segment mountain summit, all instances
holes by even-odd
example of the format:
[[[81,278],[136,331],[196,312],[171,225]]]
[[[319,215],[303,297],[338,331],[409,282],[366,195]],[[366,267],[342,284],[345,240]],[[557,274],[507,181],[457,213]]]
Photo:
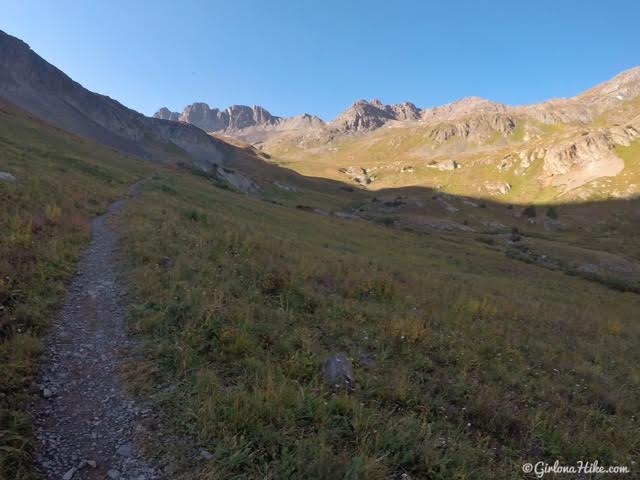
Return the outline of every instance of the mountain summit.
[[[167,120],[178,121],[192,124],[208,132],[229,131],[233,131],[256,126],[274,126],[281,122],[282,118],[271,115],[267,110],[262,107],[258,106],[233,105],[224,110],[220,110],[216,108],[210,108],[208,104],[199,102],[187,106],[181,113],[169,111],[165,106],[153,115],[154,117]]]
[[[320,118],[306,114],[300,116],[287,118],[275,116],[261,106],[232,105],[223,110],[212,108],[206,103],[198,102],[187,106],[181,113],[171,111],[164,106],[154,114],[155,118],[192,124],[207,132],[218,132],[232,135],[241,134],[243,130],[251,129],[258,130],[286,130],[298,128],[311,128],[321,126],[325,123]]]

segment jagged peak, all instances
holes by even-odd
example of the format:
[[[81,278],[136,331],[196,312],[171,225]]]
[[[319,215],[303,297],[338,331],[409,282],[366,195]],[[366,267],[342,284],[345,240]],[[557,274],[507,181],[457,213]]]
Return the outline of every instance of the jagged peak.
[[[208,104],[209,103],[203,102],[195,102],[190,106],[196,107],[200,107],[204,108],[211,109]]]

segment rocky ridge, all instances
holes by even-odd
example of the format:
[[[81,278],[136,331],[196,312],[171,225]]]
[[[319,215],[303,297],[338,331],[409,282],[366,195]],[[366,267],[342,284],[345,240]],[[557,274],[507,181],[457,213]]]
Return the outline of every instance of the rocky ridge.
[[[0,31],[0,98],[57,127],[128,153],[134,154],[144,158],[163,161],[173,161],[181,155],[183,162],[187,158],[200,168],[209,169],[215,164],[224,162],[229,146],[192,125],[147,117],[124,106],[111,98],[91,92],[39,56],[25,42]]]
[[[398,115],[396,106],[386,106],[378,101],[359,101],[334,121],[325,125],[323,137],[317,133],[271,139],[262,148],[274,157],[299,166],[300,171],[315,174],[304,162],[308,155],[335,170],[334,178],[351,181],[362,187],[379,189],[391,186],[426,185],[438,187],[443,181],[441,172],[451,172],[446,181],[450,188],[465,195],[486,195],[512,199],[561,196],[581,199],[610,196],[622,198],[635,196],[640,171],[634,157],[640,137],[640,66],[629,70],[572,98],[552,100],[534,105],[513,107],[473,97],[430,109],[411,109],[412,115]]]
[[[259,106],[233,105],[223,110],[209,107],[206,103],[199,102],[187,106],[182,112],[173,112],[164,107],[154,114],[155,118],[191,124],[207,132],[233,134],[249,128],[276,129],[285,130],[311,128],[323,126],[324,122],[320,118],[307,114],[287,118],[275,116],[264,108]]]
[[[242,138],[245,131],[252,130],[271,131],[273,138],[284,132],[295,130],[298,134],[293,140],[305,144],[305,137],[314,137],[330,141],[341,135],[371,132],[393,122],[401,122],[418,125],[439,125],[432,135],[437,142],[443,142],[454,136],[481,140],[489,129],[503,136],[511,135],[518,125],[533,121],[545,124],[568,123],[587,124],[604,112],[640,95],[640,66],[621,73],[612,79],[571,98],[550,100],[542,103],[524,106],[511,106],[477,97],[468,97],[445,105],[422,109],[409,102],[387,105],[378,100],[358,100],[332,121],[326,122],[317,117],[308,114],[287,118],[273,116],[263,107],[233,106],[223,110],[211,108],[206,103],[195,103],[186,107],[181,113],[169,111],[165,106],[153,115],[158,118],[192,124],[209,132],[221,132]],[[245,140],[252,141],[252,135],[244,135]],[[263,143],[266,136],[262,135],[258,140]]]

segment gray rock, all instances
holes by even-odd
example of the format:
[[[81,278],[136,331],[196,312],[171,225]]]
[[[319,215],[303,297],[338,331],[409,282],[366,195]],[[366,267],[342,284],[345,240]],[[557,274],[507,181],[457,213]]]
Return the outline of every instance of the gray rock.
[[[75,467],[70,469],[62,476],[63,480],[71,480],[72,478],[75,474],[77,470]]]
[[[164,270],[168,270],[173,267],[174,263],[172,259],[172,258],[166,256],[164,257],[163,257],[159,260],[158,265]]]
[[[391,120],[416,120],[420,118],[420,111],[416,106],[411,103],[407,102],[401,104],[389,105],[382,104],[379,100],[375,99],[371,101],[359,100],[349,108],[343,112],[332,122],[331,127],[339,132],[364,131],[373,130],[380,127]]]
[[[110,469],[107,473],[107,477],[108,475],[109,479],[116,480],[120,478],[121,476],[120,472],[119,471],[114,469]]]
[[[203,449],[201,449],[200,452],[200,457],[204,459],[205,460],[212,460],[214,457],[214,455],[207,451]]]
[[[354,376],[351,362],[347,355],[343,353],[337,353],[326,359],[322,367],[324,380],[327,385],[335,389],[353,390],[354,384]]]
[[[121,445],[117,449],[117,453],[122,456],[128,457],[133,455],[134,451],[134,449],[133,444],[129,443]]]
[[[1,172],[0,170],[0,181],[13,182],[17,181],[16,180],[16,177],[13,175],[7,172]]]

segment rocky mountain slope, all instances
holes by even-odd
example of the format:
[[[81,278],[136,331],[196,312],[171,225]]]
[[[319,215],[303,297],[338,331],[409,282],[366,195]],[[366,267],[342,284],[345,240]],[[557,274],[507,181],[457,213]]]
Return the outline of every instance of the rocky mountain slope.
[[[331,122],[325,122],[317,117],[307,114],[296,117],[283,118],[271,115],[267,110],[259,106],[234,105],[222,111],[216,108],[210,108],[206,103],[195,103],[186,107],[181,113],[169,111],[165,106],[153,116],[161,119],[191,123],[206,131],[242,135],[242,130],[257,127],[276,131],[289,129],[293,122],[298,130],[322,128],[329,132],[349,133],[375,130],[392,121],[424,123],[446,122],[463,118],[483,116],[512,118],[518,116],[548,124],[565,123],[590,123],[599,115],[637,97],[640,93],[640,66],[621,73],[616,77],[572,98],[564,99],[554,99],[538,104],[514,107],[477,97],[468,97],[446,105],[422,109],[409,102],[385,106],[380,100],[358,100]]]
[[[223,110],[216,108],[211,108],[208,104],[200,102],[189,105],[180,113],[171,111],[165,106],[154,114],[154,118],[192,124],[207,132],[225,134],[240,139],[245,139],[254,142],[266,132],[306,131],[310,129],[324,127],[324,122],[318,117],[307,114],[291,117],[282,117],[274,116],[264,108],[259,106],[233,105]]]
[[[572,98],[551,100],[539,104],[513,107],[472,96],[440,107],[421,109],[409,102],[387,105],[378,100],[359,100],[332,121],[327,122],[308,114],[288,118],[275,116],[262,107],[235,105],[222,110],[200,103],[192,104],[179,113],[163,108],[151,119],[109,98],[89,91],[37,55],[22,41],[0,31],[0,98],[56,126],[125,152],[160,161],[190,163],[210,171],[240,154],[255,155],[255,151],[229,142],[229,137],[252,144],[275,162],[307,175],[351,182],[370,189],[404,186],[422,186],[453,194],[496,197],[504,201],[518,202],[617,197],[626,198],[640,193],[640,67],[629,70]]]
[[[122,105],[111,98],[91,92],[39,56],[25,42],[0,31],[0,98],[5,100],[58,127],[117,149],[146,158],[163,161],[189,160],[202,168],[209,169],[214,164],[223,163],[230,147],[224,142],[208,135],[200,129],[188,124],[147,117]]]
[[[534,105],[513,107],[473,97],[439,107],[421,110],[411,104],[385,105],[378,101],[359,101],[322,129],[302,133],[273,135],[258,145],[276,160],[305,174],[351,181],[370,189],[404,186],[424,186],[450,193],[482,197],[486,196],[512,202],[547,201],[557,198],[583,200],[588,198],[629,197],[640,193],[640,68],[633,68],[573,98],[552,100]]]
[[[421,109],[408,102],[388,106],[377,100],[359,100],[329,123],[308,115],[287,119],[273,116],[261,107],[231,107],[222,112],[202,104],[190,105],[180,115],[162,108],[155,116],[196,125],[208,131],[220,132],[253,144],[272,155],[275,160],[305,174],[352,181],[368,188],[415,185],[441,188],[459,194],[499,196],[515,201],[530,201],[565,196],[583,199],[598,196],[626,197],[639,191],[640,171],[637,147],[640,129],[640,66],[629,70],[572,98],[551,100],[528,106],[510,106],[477,97],[469,97],[443,106]],[[629,157],[626,162],[620,155]]]

